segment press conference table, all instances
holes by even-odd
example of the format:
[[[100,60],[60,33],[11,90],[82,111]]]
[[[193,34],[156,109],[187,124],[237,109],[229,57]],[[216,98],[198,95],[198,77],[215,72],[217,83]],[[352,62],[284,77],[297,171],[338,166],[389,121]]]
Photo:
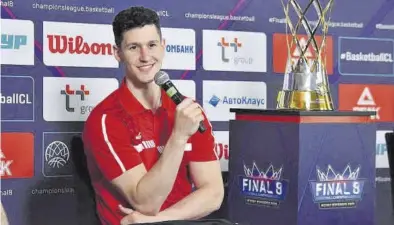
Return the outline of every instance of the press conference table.
[[[248,224],[244,224],[232,223],[227,220],[223,219],[206,219],[204,220],[185,220],[171,221],[167,221],[151,223],[141,223],[138,225],[246,225]]]

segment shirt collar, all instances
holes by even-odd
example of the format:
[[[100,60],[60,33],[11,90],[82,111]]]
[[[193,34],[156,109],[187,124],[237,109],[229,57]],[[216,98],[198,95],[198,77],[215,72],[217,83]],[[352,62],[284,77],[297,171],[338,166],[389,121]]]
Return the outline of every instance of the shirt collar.
[[[130,91],[127,86],[126,81],[124,78],[119,89],[119,98],[122,105],[126,110],[129,114],[134,115],[148,111],[135,97]],[[161,105],[158,110],[166,110],[170,109],[173,105],[174,104],[163,89],[161,89]]]

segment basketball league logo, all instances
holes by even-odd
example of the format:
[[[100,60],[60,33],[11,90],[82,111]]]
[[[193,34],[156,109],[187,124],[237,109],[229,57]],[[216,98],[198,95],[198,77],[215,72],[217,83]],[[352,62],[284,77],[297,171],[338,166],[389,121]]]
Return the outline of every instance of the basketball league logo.
[[[310,185],[313,198],[314,202],[319,204],[320,209],[335,208],[346,208],[355,207],[357,202],[361,200],[365,180],[359,178],[361,167],[359,166],[353,169],[348,164],[345,169],[341,172],[335,171],[331,165],[328,165],[327,169],[323,170],[319,168],[316,169],[317,175],[317,181],[310,181]]]
[[[281,201],[284,201],[287,193],[288,185],[288,181],[282,178],[283,166],[276,170],[271,163],[265,171],[259,169],[255,162],[254,162],[251,168],[247,167],[244,163],[244,176],[239,176],[239,186],[242,192],[245,196],[245,203],[247,204],[260,205],[272,207],[279,207]]]

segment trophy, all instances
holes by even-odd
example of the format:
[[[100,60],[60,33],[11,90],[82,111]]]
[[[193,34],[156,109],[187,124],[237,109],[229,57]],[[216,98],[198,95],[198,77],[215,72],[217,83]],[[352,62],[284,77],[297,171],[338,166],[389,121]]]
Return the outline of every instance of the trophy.
[[[297,0],[281,0],[285,14],[286,26],[286,34],[288,54],[285,76],[284,77],[283,89],[279,92],[277,100],[277,109],[284,110],[317,111],[329,111],[334,110],[333,104],[328,82],[326,67],[326,61],[324,52],[329,19],[327,15],[332,11],[333,0],[298,0],[306,3],[303,8]],[[307,38],[301,45],[298,32],[300,28],[304,28]],[[291,55],[291,49],[295,48],[298,53],[298,57],[294,60]],[[321,28],[321,42],[317,41],[315,35]],[[313,51],[313,58],[307,57],[307,51]],[[296,21],[292,22],[290,12],[295,15]],[[317,15],[314,21],[310,20],[310,15]],[[313,28],[310,24],[314,24]],[[327,3],[322,4],[323,1]]]

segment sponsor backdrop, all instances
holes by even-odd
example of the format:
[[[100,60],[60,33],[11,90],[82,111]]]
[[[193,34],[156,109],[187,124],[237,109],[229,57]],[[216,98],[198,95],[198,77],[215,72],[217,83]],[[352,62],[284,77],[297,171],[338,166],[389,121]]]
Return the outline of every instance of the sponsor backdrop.
[[[212,122],[216,136],[216,150],[220,158],[223,172],[228,170],[227,160],[231,152],[228,133],[228,120],[235,117],[227,111],[230,107],[261,109],[274,108],[277,91],[281,89],[287,55],[284,14],[280,0],[226,0],[194,1],[98,0],[22,0],[3,0],[1,4],[1,140],[1,200],[9,215],[11,225],[82,224],[94,224],[94,213],[87,185],[75,159],[82,151],[80,136],[83,129],[83,123],[96,104],[117,88],[123,76],[122,67],[114,58],[111,46],[115,43],[110,22],[118,11],[133,5],[142,5],[153,8],[160,15],[166,47],[166,54],[163,66],[184,94],[197,99],[203,106]],[[394,128],[394,0],[361,1],[356,0],[338,1],[334,3],[327,41],[327,70],[336,108],[341,110],[378,111],[374,119],[378,125],[376,149],[378,220],[387,222],[390,211],[387,185],[390,180],[387,173],[388,163],[384,134]],[[290,49],[291,58],[296,60],[299,54],[295,49]],[[309,51],[306,56],[313,60],[314,52]],[[300,44],[306,43],[305,36],[300,36]]]

